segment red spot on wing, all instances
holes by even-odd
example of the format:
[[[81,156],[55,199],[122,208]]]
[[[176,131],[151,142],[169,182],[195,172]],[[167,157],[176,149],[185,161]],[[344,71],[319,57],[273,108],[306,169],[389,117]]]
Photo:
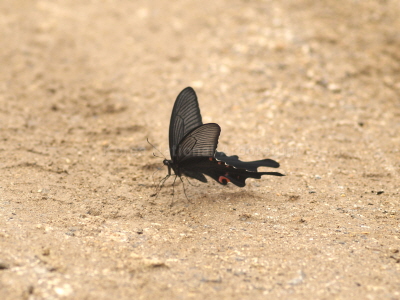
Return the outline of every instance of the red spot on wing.
[[[226,177],[224,176],[220,176],[218,180],[221,184],[226,184],[231,181]]]
[[[213,158],[211,157],[208,158],[210,159],[208,160],[213,161]]]

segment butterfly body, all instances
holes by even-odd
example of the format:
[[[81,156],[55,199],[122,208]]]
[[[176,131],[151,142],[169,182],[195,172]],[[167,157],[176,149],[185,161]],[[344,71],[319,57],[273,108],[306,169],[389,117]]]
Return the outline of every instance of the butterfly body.
[[[172,175],[172,170],[177,177],[186,176],[203,182],[207,182],[206,175],[217,181],[219,184],[225,185],[230,182],[240,187],[244,187],[246,178],[253,178],[260,179],[262,175],[284,176],[277,172],[258,172],[256,168],[263,166],[276,168],[280,166],[276,161],[269,159],[247,162],[240,161],[237,155],[227,156],[225,153],[216,151],[218,140],[221,130],[219,125],[214,123],[203,124],[198,103],[196,94],[192,88],[188,87],[183,90],[178,96],[175,102],[171,117],[169,132],[169,143],[171,160],[164,159],[163,163],[168,167],[168,176]]]

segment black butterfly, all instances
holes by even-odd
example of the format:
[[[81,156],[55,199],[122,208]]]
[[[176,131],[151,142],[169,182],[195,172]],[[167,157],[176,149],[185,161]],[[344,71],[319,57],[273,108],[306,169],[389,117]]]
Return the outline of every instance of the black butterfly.
[[[197,99],[196,92],[190,87],[186,87],[178,96],[174,105],[171,117],[169,131],[169,143],[171,160],[164,159],[163,163],[168,167],[168,174],[165,179],[171,176],[171,168],[174,174],[180,178],[184,175],[188,177],[196,179],[202,182],[207,182],[206,175],[212,178],[222,185],[226,185],[229,181],[239,187],[244,187],[246,178],[253,178],[260,179],[262,175],[285,176],[277,172],[258,172],[257,168],[261,166],[279,168],[279,163],[273,160],[269,159],[247,162],[240,161],[237,155],[227,156],[225,153],[216,151],[219,136],[221,130],[219,125],[215,123],[203,124]]]

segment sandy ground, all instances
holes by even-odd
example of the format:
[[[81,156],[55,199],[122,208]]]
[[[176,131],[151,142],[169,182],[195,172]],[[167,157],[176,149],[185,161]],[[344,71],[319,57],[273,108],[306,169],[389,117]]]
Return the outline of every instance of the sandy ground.
[[[210,1],[131,1],[16,0],[0,1],[0,299],[365,299],[400,299],[400,33],[400,6],[398,0],[365,1],[257,0]],[[214,182],[186,185],[189,202],[184,196],[181,183],[176,187],[173,197],[171,179],[156,198],[149,196],[155,192],[154,184],[167,174],[161,157],[155,157],[146,137],[168,158],[168,129],[171,110],[177,94],[186,86],[192,86],[197,91],[204,122],[217,122],[222,128],[218,150],[249,160],[269,157],[280,162],[286,177],[264,177],[260,180],[248,180],[247,187],[221,186]]]

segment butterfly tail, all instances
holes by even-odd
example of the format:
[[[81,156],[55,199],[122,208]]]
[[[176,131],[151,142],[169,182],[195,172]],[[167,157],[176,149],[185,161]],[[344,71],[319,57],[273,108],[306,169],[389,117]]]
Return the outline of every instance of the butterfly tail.
[[[236,172],[231,172],[226,176],[225,177],[232,183],[239,187],[243,187],[246,185],[245,180],[249,178],[259,179],[264,175],[280,176],[284,176],[284,175],[278,172],[251,172],[244,170],[237,170],[241,172],[234,173]]]
[[[279,163],[271,159],[267,159],[245,162],[238,159],[240,158],[236,155],[228,156],[225,153],[216,151],[218,152],[215,153],[215,158],[226,163],[227,164],[239,169],[245,169],[249,171],[257,172],[258,167],[268,167],[277,168],[281,165]]]

